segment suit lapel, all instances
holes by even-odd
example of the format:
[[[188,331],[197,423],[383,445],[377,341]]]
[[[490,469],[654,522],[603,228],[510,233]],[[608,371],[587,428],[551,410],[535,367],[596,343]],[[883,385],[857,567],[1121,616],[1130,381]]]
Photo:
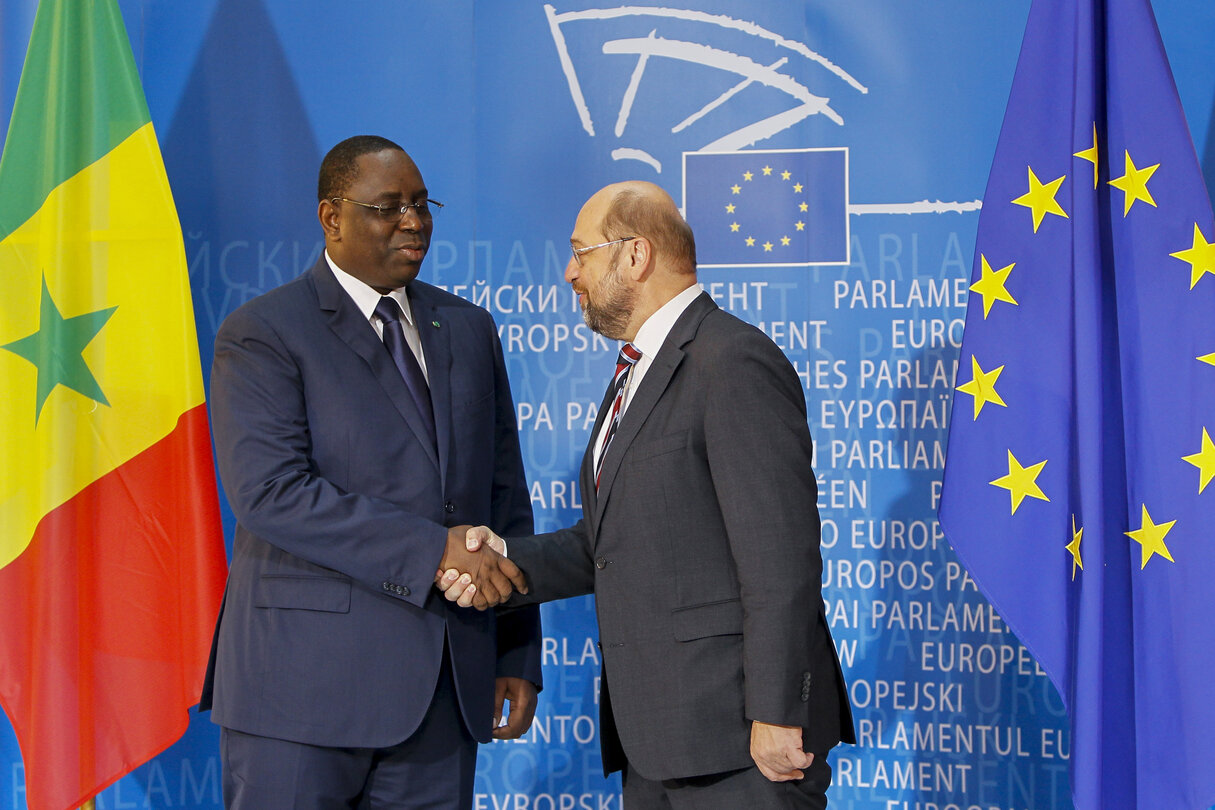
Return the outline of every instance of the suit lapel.
[[[596,534],[615,479],[625,454],[668,387],[676,370],[685,356],[683,347],[694,338],[704,317],[717,308],[711,297],[703,293],[692,301],[676,321],[640,384],[634,392],[601,465],[600,479],[593,511],[592,527]],[[600,413],[601,419],[611,403],[606,401]],[[595,488],[592,473],[591,488]]]
[[[654,359],[640,385],[633,394],[614,436],[602,461],[593,522],[593,526],[597,530],[610,495],[612,487],[624,456],[628,448],[666,389],[676,369],[684,357],[682,349],[672,345],[669,339]],[[605,407],[610,408],[610,402]]]
[[[438,469],[439,463],[420,414],[401,375],[388,352],[369,322],[358,310],[354,303],[341,287],[323,256],[310,272],[317,293],[320,309],[328,314],[328,324],[332,331],[368,364],[372,372],[432,462]]]
[[[592,517],[596,514],[598,497],[595,485],[594,470],[594,450],[599,438],[603,424],[610,414],[614,393],[614,387],[608,384],[587,444],[580,470],[580,486],[582,494],[584,517],[590,526],[592,522]]]
[[[445,482],[448,470],[452,436],[451,409],[452,324],[444,321],[429,295],[425,285],[415,282],[410,285],[410,301],[413,317],[419,333],[426,361],[427,373],[435,425],[441,480]]]

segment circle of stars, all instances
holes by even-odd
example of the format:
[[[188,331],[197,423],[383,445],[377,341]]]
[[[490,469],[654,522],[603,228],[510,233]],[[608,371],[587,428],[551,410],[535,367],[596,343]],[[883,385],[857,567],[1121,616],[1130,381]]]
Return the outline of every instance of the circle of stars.
[[[780,236],[775,242],[768,238],[760,244],[754,235],[748,234],[743,237],[744,244],[749,248],[759,245],[764,253],[773,253],[777,247],[789,247],[793,241],[791,236],[787,233]],[[759,171],[759,177],[779,177],[780,182],[786,183],[792,180],[792,174],[788,169],[774,175],[774,167],[765,164]],[[808,213],[808,204],[804,198],[798,198],[795,204],[798,215]],[[732,215],[739,213],[739,203],[732,201],[725,206],[725,213]],[[742,184],[751,183],[756,179],[756,173],[749,170],[742,173]],[[741,222],[732,218],[728,226],[731,233],[741,234]],[[736,182],[730,186],[731,195],[743,196],[744,186]],[[795,232],[804,232],[807,227],[803,217],[799,216],[794,224]],[[802,183],[796,182],[791,185],[793,195],[801,195],[805,192]]]

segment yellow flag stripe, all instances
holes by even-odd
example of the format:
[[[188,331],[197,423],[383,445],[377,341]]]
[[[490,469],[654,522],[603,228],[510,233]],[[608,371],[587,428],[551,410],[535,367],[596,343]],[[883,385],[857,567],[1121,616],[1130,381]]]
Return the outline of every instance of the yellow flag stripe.
[[[42,279],[64,319],[113,307],[117,309],[81,354],[109,403],[104,405],[65,386],[55,386],[35,420],[38,366],[12,351],[0,351],[0,452],[6,463],[0,466],[0,568],[16,558],[29,543],[42,516],[170,433],[182,413],[205,401],[182,237],[155,134],[150,123],[137,130],[113,150],[57,187],[38,211],[0,244],[0,347],[38,333]]]

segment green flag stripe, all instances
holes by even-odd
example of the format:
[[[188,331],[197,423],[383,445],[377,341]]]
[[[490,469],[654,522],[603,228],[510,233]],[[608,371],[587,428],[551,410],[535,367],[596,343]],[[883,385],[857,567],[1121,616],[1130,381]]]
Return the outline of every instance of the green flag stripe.
[[[40,0],[0,165],[0,242],[38,211],[52,189],[100,158],[150,119],[122,18],[114,0]]]

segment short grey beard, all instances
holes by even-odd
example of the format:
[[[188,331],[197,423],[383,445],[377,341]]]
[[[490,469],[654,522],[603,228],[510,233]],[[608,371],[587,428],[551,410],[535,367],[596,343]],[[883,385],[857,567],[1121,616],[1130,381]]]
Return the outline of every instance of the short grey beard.
[[[603,305],[592,305],[589,291],[584,299],[583,312],[584,321],[590,329],[610,339],[623,340],[636,303],[637,291],[619,283],[619,272],[613,268],[612,275],[606,278],[601,290],[607,299]]]

